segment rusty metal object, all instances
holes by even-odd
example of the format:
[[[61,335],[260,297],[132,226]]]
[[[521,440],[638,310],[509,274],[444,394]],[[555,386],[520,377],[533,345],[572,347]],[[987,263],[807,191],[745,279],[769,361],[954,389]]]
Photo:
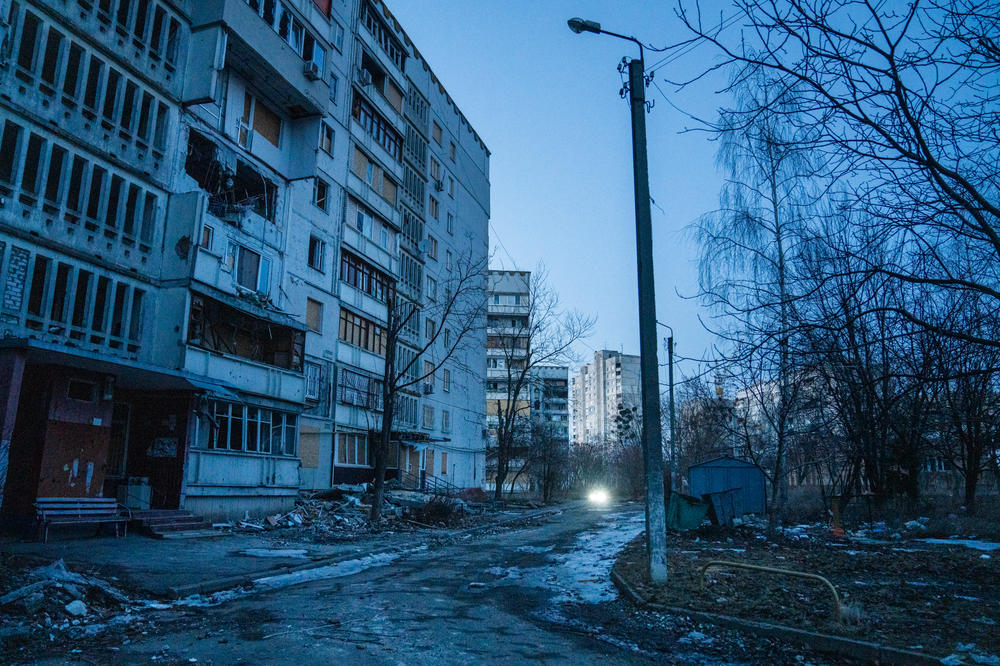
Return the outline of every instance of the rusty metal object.
[[[701,567],[700,586],[702,592],[705,588],[705,576],[709,568],[716,567],[723,567],[738,568],[810,579],[822,582],[830,591],[834,599],[834,620],[840,623],[841,615],[841,605],[838,593],[830,581],[826,578],[817,574],[750,564],[738,562],[721,560],[712,560]]]

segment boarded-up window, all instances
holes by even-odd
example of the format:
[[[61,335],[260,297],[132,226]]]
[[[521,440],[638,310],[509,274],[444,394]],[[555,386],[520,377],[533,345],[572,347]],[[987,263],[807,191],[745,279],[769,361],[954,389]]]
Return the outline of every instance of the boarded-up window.
[[[397,86],[390,81],[386,80],[384,91],[384,97],[396,111],[402,112],[403,95]]]
[[[279,116],[257,100],[254,110],[253,125],[254,132],[265,139],[274,146],[278,147],[279,143],[281,126],[281,120]]]
[[[299,432],[299,455],[302,467],[307,468],[314,469],[319,467],[319,459],[320,433],[303,430]]]
[[[447,475],[447,466],[448,456],[447,452],[442,452],[441,457],[441,475]],[[448,414],[445,411],[444,414]]]
[[[322,332],[322,326],[323,304],[320,302],[307,297],[306,318],[306,324],[309,329],[318,332]]]

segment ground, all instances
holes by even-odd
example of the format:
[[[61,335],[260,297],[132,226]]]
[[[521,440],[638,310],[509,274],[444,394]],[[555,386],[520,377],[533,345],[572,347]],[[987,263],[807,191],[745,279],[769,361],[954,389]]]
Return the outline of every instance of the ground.
[[[600,507],[573,502],[554,514],[512,527],[460,534],[434,544],[418,538],[387,553],[364,555],[307,571],[259,576],[254,583],[206,597],[194,596],[174,601],[129,599],[118,612],[134,618],[89,637],[85,629],[91,620],[84,617],[74,638],[36,640],[2,654],[3,662],[70,663],[408,663],[423,664],[483,662],[604,663],[766,664],[841,663],[764,639],[696,624],[685,618],[641,610],[620,599],[608,576],[618,551],[643,530],[640,504]]]
[[[953,654],[976,654],[987,663],[1000,663],[1000,615],[1000,543],[954,539],[927,539],[921,527],[914,525],[912,531],[873,538],[868,534],[835,538],[827,526],[817,525],[792,527],[769,537],[762,525],[725,529],[708,527],[668,537],[670,581],[666,587],[651,587],[644,573],[645,543],[641,537],[631,542],[617,562],[618,570],[645,598],[664,605],[735,616],[915,650],[943,658]],[[844,623],[832,621],[833,596],[821,583],[746,570],[713,568],[707,572],[705,587],[701,589],[701,566],[712,560],[724,560],[821,574],[835,586],[846,609]]]

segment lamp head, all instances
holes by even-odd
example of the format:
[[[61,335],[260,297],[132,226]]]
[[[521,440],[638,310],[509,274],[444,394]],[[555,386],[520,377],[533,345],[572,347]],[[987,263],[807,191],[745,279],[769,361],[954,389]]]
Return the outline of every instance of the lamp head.
[[[575,33],[579,34],[583,32],[591,32],[597,34],[601,33],[601,27],[598,22],[586,20],[579,18],[572,18],[567,21],[569,28]]]

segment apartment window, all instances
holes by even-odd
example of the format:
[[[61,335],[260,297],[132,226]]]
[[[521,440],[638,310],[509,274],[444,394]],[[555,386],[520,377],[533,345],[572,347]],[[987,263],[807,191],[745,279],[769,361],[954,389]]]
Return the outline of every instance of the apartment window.
[[[281,130],[281,117],[248,92],[245,91],[243,113],[241,119],[238,137],[239,144],[246,148],[250,148],[250,129],[255,135],[259,135],[275,147],[279,146]]]
[[[344,43],[345,29],[336,19],[332,19],[331,24],[331,42],[336,49],[342,52]]]
[[[366,1],[362,4],[360,21],[393,62],[400,70],[404,70],[405,52],[394,36],[393,33],[380,17],[377,9],[370,2]]]
[[[59,73],[58,68],[58,64],[61,47],[64,40],[64,36],[56,30],[50,27],[48,32],[45,50],[42,60],[41,79],[51,86],[55,86],[57,77]],[[49,93],[54,92],[50,88]]]
[[[448,179],[448,186],[449,196],[454,199],[455,193],[455,181],[453,177],[449,176]]]
[[[430,174],[432,179],[437,180],[441,180],[441,166],[439,162],[435,158],[431,157],[430,160]]]
[[[199,244],[199,246],[210,251],[212,248],[214,237],[214,228],[209,225],[203,225],[201,237]]]
[[[337,390],[337,400],[342,403],[378,411],[383,411],[383,382],[375,377],[345,368],[341,368],[339,372]]]
[[[451,432],[451,414],[449,410],[442,410],[441,428],[442,432]],[[442,452],[441,471],[443,475],[447,474],[447,453]]]
[[[432,121],[432,138],[438,145],[442,145],[442,128],[436,121]]]
[[[336,104],[338,103],[338,97],[340,78],[335,74],[331,74],[330,79],[330,98],[333,103]]]
[[[324,180],[318,177],[314,177],[313,203],[324,212],[328,210],[329,184]]]
[[[335,134],[333,128],[324,121],[321,125],[321,130],[319,148],[325,152],[332,155],[334,146],[334,140]]]
[[[308,255],[308,266],[322,272],[324,271],[325,255],[325,242],[315,236],[311,235],[309,240]]]
[[[212,408],[214,417],[207,446],[215,449],[292,456],[296,455],[297,433],[297,415],[242,404],[219,401],[214,401]]]
[[[447,233],[452,234],[454,233],[454,215],[449,212],[446,218],[446,227]]]
[[[437,297],[437,281],[428,275],[427,280],[427,296],[431,301],[436,301]]]
[[[371,188],[392,206],[396,206],[397,186],[395,182],[385,176],[383,169],[370,159],[359,149],[355,146],[354,159],[352,165],[352,172],[367,183]]]
[[[341,307],[340,315],[339,340],[354,345],[380,356],[385,356],[385,328],[365,318],[355,314]]]
[[[378,300],[384,302],[392,283],[390,278],[380,270],[346,250],[342,250],[342,255],[340,279],[350,285]]]
[[[432,218],[436,220],[439,219],[439,202],[433,197],[429,197],[429,211]]]
[[[431,429],[434,427],[434,407],[424,404],[422,414],[422,428]]]
[[[41,22],[39,18],[30,12],[26,12],[22,25],[19,51],[16,65],[29,74],[33,73],[38,45]]]
[[[239,286],[264,294],[269,293],[269,280],[270,260],[262,256],[258,253],[241,245],[231,244],[230,254],[235,258],[235,269],[236,281]]]
[[[322,333],[323,303],[308,297],[306,300],[306,326],[311,330],[318,333]]]
[[[320,364],[311,362],[305,362],[304,367],[305,389],[305,396],[307,400],[319,400],[321,397],[321,379],[322,373]]]
[[[401,159],[402,137],[392,127],[390,123],[377,112],[371,104],[360,95],[355,93],[352,108],[352,116],[362,127],[372,137],[397,161]]]
[[[428,234],[427,238],[428,242],[428,249],[427,253],[429,258],[433,260],[437,261],[438,257],[438,244],[437,239],[432,236],[433,235]]]
[[[436,327],[434,320],[429,317],[425,319],[425,336],[428,341],[434,338]]]
[[[450,392],[451,384],[451,371],[447,369],[442,371],[442,376],[443,390],[446,392]]]
[[[369,452],[367,435],[356,433],[338,433],[337,438],[337,464],[344,466],[370,467],[369,460]]]
[[[456,162],[456,146],[454,142],[450,142],[449,151],[449,155],[452,162]]]
[[[443,338],[443,344],[447,350],[451,345],[451,334],[450,329],[446,328],[442,332]]]
[[[453,256],[451,250],[446,250],[445,264],[446,270],[451,270],[453,266]]]
[[[325,54],[316,52],[323,52],[312,33],[306,30],[302,23],[296,18],[294,14],[284,3],[277,0],[243,0],[304,60],[315,62],[322,71]],[[328,6],[330,0],[319,0]]]

